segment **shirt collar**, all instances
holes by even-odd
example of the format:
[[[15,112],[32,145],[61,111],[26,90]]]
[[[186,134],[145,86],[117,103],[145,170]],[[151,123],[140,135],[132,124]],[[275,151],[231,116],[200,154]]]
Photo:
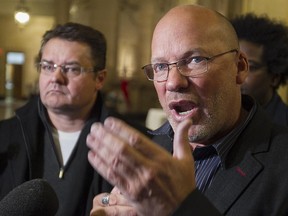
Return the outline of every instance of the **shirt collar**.
[[[229,133],[225,136],[212,145],[216,150],[218,155],[220,158],[222,167],[225,167],[225,160],[227,155],[229,151],[235,143],[237,139],[242,132],[247,126],[251,120],[254,115],[256,111],[257,106],[254,100],[248,96],[242,96],[242,106],[245,110],[249,112],[247,118],[240,124]]]
[[[222,167],[225,167],[225,160],[228,153],[231,148],[235,143],[237,139],[241,133],[247,126],[251,120],[255,113],[257,108],[257,104],[255,102],[251,97],[246,95],[242,95],[242,108],[244,108],[247,112],[248,110],[248,115],[246,119],[229,133],[213,144],[212,144],[215,149],[216,149],[217,153],[220,158]],[[155,130],[150,132],[153,135],[168,135],[173,141],[174,133],[171,126],[167,120],[161,127]]]

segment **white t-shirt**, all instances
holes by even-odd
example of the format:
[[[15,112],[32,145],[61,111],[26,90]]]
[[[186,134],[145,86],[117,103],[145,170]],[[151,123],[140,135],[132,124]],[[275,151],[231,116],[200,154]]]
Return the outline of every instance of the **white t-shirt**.
[[[70,132],[65,132],[54,129],[53,130],[53,136],[54,142],[56,146],[57,151],[60,161],[64,167],[67,162],[76,145],[78,139],[81,132],[82,131]]]

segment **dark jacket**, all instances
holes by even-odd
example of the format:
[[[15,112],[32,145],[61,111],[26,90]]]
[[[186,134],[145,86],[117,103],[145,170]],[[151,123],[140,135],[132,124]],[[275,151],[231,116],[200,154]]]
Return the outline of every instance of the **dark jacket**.
[[[16,111],[15,116],[10,119],[1,121],[0,128],[0,200],[11,190],[24,182],[32,179],[46,177],[56,192],[60,203],[59,210],[57,215],[65,215],[74,216],[88,215],[92,207],[92,201],[95,195],[102,192],[111,192],[112,186],[101,177],[90,165],[87,159],[88,149],[86,145],[86,137],[90,130],[91,124],[95,122],[102,122],[109,116],[114,116],[123,119],[121,116],[115,113],[111,113],[104,107],[101,95],[99,95],[89,119],[81,132],[77,145],[72,154],[72,160],[69,160],[65,167],[63,180],[58,178],[58,168],[55,170],[51,169],[58,165],[56,154],[50,149],[54,148],[53,139],[49,139],[51,136],[51,127],[48,120],[46,111],[38,96],[30,100],[27,104]],[[147,128],[129,122],[144,133]],[[47,149],[43,147],[43,143],[48,141]],[[47,152],[51,153],[47,157]]]
[[[275,92],[271,100],[264,108],[265,110],[275,123],[286,126],[288,126],[288,106],[284,103],[279,95]]]
[[[216,215],[243,216],[280,216],[288,215],[288,174],[287,170],[288,160],[288,132],[286,128],[273,124],[261,108],[257,107],[256,113],[238,138],[226,157],[225,168],[220,169],[217,173],[210,187],[205,192],[205,196],[196,190],[189,195],[174,214],[176,216],[207,215],[212,216]],[[167,122],[164,126],[156,131],[154,139],[165,148],[172,153],[173,133],[171,127]],[[170,138],[166,135],[170,133]]]

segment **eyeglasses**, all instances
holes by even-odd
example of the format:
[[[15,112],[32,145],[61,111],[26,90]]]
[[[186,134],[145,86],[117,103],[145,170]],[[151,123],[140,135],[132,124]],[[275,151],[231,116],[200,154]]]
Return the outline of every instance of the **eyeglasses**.
[[[79,76],[81,73],[88,72],[93,72],[98,70],[95,68],[85,68],[75,63],[59,65],[45,61],[41,61],[36,65],[39,72],[44,74],[46,75],[50,75],[59,67],[61,71],[66,77],[71,78]]]
[[[182,59],[176,62],[170,63],[161,63],[149,64],[142,67],[148,79],[147,80],[160,82],[167,81],[168,77],[169,71],[172,68],[169,66],[175,65],[181,75],[189,77],[196,77],[208,71],[208,62],[213,60],[216,58],[221,56],[232,52],[236,52],[237,54],[238,50],[237,49],[233,49],[228,51],[215,55],[211,57],[195,56],[184,59]]]

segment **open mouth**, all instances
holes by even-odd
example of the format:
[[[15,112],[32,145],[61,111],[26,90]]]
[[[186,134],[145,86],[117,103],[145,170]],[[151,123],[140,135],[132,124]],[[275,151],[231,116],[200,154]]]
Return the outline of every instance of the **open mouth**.
[[[169,104],[169,106],[170,110],[174,110],[178,115],[185,116],[191,113],[195,107],[196,106],[195,103],[194,103],[190,101],[182,101],[178,102],[173,102]]]

